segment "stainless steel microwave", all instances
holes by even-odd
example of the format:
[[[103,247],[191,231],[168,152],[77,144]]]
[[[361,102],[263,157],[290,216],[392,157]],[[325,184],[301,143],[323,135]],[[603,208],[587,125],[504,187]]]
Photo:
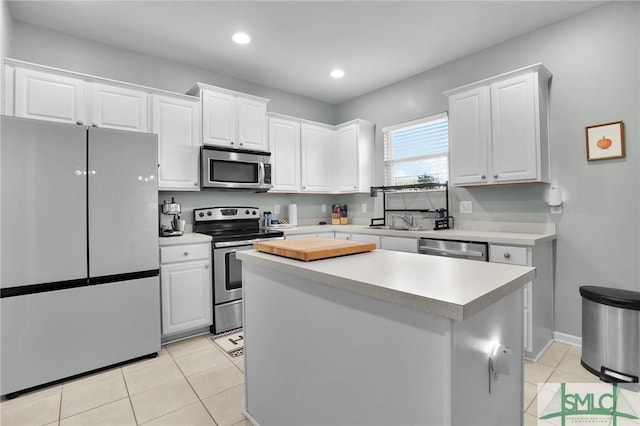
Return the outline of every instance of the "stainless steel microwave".
[[[202,146],[201,151],[201,189],[233,190],[252,190],[258,192],[264,192],[271,188],[271,169],[270,152],[244,150],[207,146]]]

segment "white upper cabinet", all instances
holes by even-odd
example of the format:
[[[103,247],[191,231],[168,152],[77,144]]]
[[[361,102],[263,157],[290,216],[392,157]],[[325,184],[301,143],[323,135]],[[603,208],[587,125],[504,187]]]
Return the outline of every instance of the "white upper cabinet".
[[[449,99],[450,182],[457,186],[535,182],[549,182],[548,85],[551,74],[542,64],[531,66],[445,92]]]
[[[369,192],[373,181],[374,154],[373,149],[374,132],[375,124],[359,119],[336,126],[319,123],[273,113],[269,113],[268,137],[270,146],[273,181],[272,192],[346,193]]]
[[[238,143],[241,148],[255,150],[266,151],[268,147],[266,132],[266,102],[253,100],[248,98],[239,97],[237,105],[238,107]]]
[[[220,145],[225,146],[234,146],[236,143],[236,135],[235,133],[237,116],[236,111],[237,100],[235,96],[203,89],[201,96],[203,119],[203,130],[202,139],[204,144]]]
[[[76,124],[83,124],[85,120],[85,83],[82,79],[51,72],[45,72],[33,69],[8,66],[7,71],[8,84],[6,84],[5,110],[7,114],[18,117]],[[13,76],[13,85],[10,83]]]
[[[336,145],[331,157],[334,162],[333,173],[333,192],[351,193],[360,192],[369,192],[373,182],[373,165],[374,161],[373,150],[374,127],[372,123],[362,120],[356,120],[337,127]]]
[[[158,156],[159,167],[158,172],[158,185],[160,190],[199,190],[199,151],[200,147],[199,138],[199,99],[188,96],[156,95],[152,95],[152,132],[157,134],[159,143]]]
[[[300,140],[300,125],[298,122],[281,118],[269,117],[268,122],[269,144],[271,152],[272,178],[272,192],[299,192],[301,187],[301,176],[300,169],[301,165]]]
[[[449,96],[449,126],[450,174],[452,183],[457,185],[472,184],[487,181],[488,172],[489,138],[490,117],[489,112],[489,89],[485,86],[460,93]]]
[[[148,132],[148,96],[145,91],[132,88],[95,82],[90,85],[92,94],[91,111],[91,124],[99,127],[132,131],[144,132]]]
[[[336,159],[335,153],[332,152],[332,142],[334,135],[333,129],[304,123],[301,126],[301,176],[302,192],[327,193],[331,191],[331,173],[330,166]]]
[[[202,140],[203,144],[250,150],[268,151],[268,141],[266,135],[266,105],[271,100],[199,83],[188,92],[189,95],[199,96],[201,100],[202,112]]]

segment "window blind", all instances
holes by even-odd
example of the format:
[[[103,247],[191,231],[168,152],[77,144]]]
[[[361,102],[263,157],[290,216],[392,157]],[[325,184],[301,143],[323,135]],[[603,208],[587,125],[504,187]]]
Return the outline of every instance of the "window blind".
[[[448,115],[444,113],[400,124],[383,129],[384,140],[385,180],[385,185],[397,185],[418,183],[427,181],[446,182],[448,178]]]

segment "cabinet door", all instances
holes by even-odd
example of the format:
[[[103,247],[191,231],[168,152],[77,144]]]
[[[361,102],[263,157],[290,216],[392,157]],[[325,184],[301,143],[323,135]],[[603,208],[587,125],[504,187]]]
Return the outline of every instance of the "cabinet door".
[[[204,144],[224,146],[235,146],[236,142],[237,114],[237,98],[232,95],[207,90],[203,90],[201,96],[202,101],[203,127],[203,132],[202,136]]]
[[[238,105],[238,144],[240,148],[263,151],[267,151],[266,126],[266,103],[250,99],[239,97],[237,101]]]
[[[198,135],[199,117],[199,101],[160,95],[153,95],[153,106],[152,113],[153,119],[152,132],[158,134],[159,190],[199,190],[199,151],[200,145]]]
[[[450,179],[453,185],[483,184],[488,182],[489,143],[490,133],[489,135],[490,106],[489,91],[487,87],[482,87],[449,97],[449,133]]]
[[[184,331],[212,324],[212,304],[210,263],[208,259],[199,261],[183,262],[161,266],[162,321],[162,335]]]
[[[301,180],[303,192],[330,192],[329,155],[333,134],[332,130],[316,126],[305,124],[301,124]]]
[[[381,240],[380,236],[367,234],[351,234],[351,240],[354,241],[371,242],[376,244],[376,248],[380,248],[381,244]]]
[[[91,85],[92,97],[92,103],[91,124],[98,127],[132,131],[148,132],[148,95],[144,92],[130,88],[108,85],[100,83],[94,83]]]
[[[271,117],[269,120],[269,142],[271,153],[272,175],[273,191],[299,192],[301,180],[300,163],[300,124],[296,122]]]
[[[386,250],[399,251],[414,253],[418,253],[418,240],[414,238],[391,237],[383,236],[381,238],[381,248]]]
[[[524,266],[532,266],[531,250],[525,247],[519,247],[496,245],[489,245],[489,262],[512,264]],[[533,351],[533,292],[532,283],[530,282],[524,285],[524,295],[523,340],[524,348],[527,353]]]
[[[334,176],[337,180],[334,186],[335,190],[339,192],[354,192],[358,190],[359,186],[359,175],[358,130],[357,125],[353,124],[346,127],[342,128],[337,131],[337,140],[335,152],[337,152],[337,164],[335,169],[333,170]]]
[[[492,129],[492,178],[494,182],[502,182],[535,180],[538,175],[538,156],[539,148],[537,142],[540,130],[537,124],[534,94],[534,79],[532,73],[495,83],[491,87]]]
[[[20,68],[15,68],[15,74],[14,115],[18,117],[76,124],[78,122],[83,123],[85,119],[85,84],[83,80],[66,76]]]

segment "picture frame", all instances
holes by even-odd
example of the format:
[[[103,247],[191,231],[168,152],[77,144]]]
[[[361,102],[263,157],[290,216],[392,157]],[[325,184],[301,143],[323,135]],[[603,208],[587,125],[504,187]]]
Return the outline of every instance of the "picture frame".
[[[625,158],[624,139],[624,124],[622,121],[612,122],[585,127],[586,139],[586,152],[588,161],[621,158]]]

